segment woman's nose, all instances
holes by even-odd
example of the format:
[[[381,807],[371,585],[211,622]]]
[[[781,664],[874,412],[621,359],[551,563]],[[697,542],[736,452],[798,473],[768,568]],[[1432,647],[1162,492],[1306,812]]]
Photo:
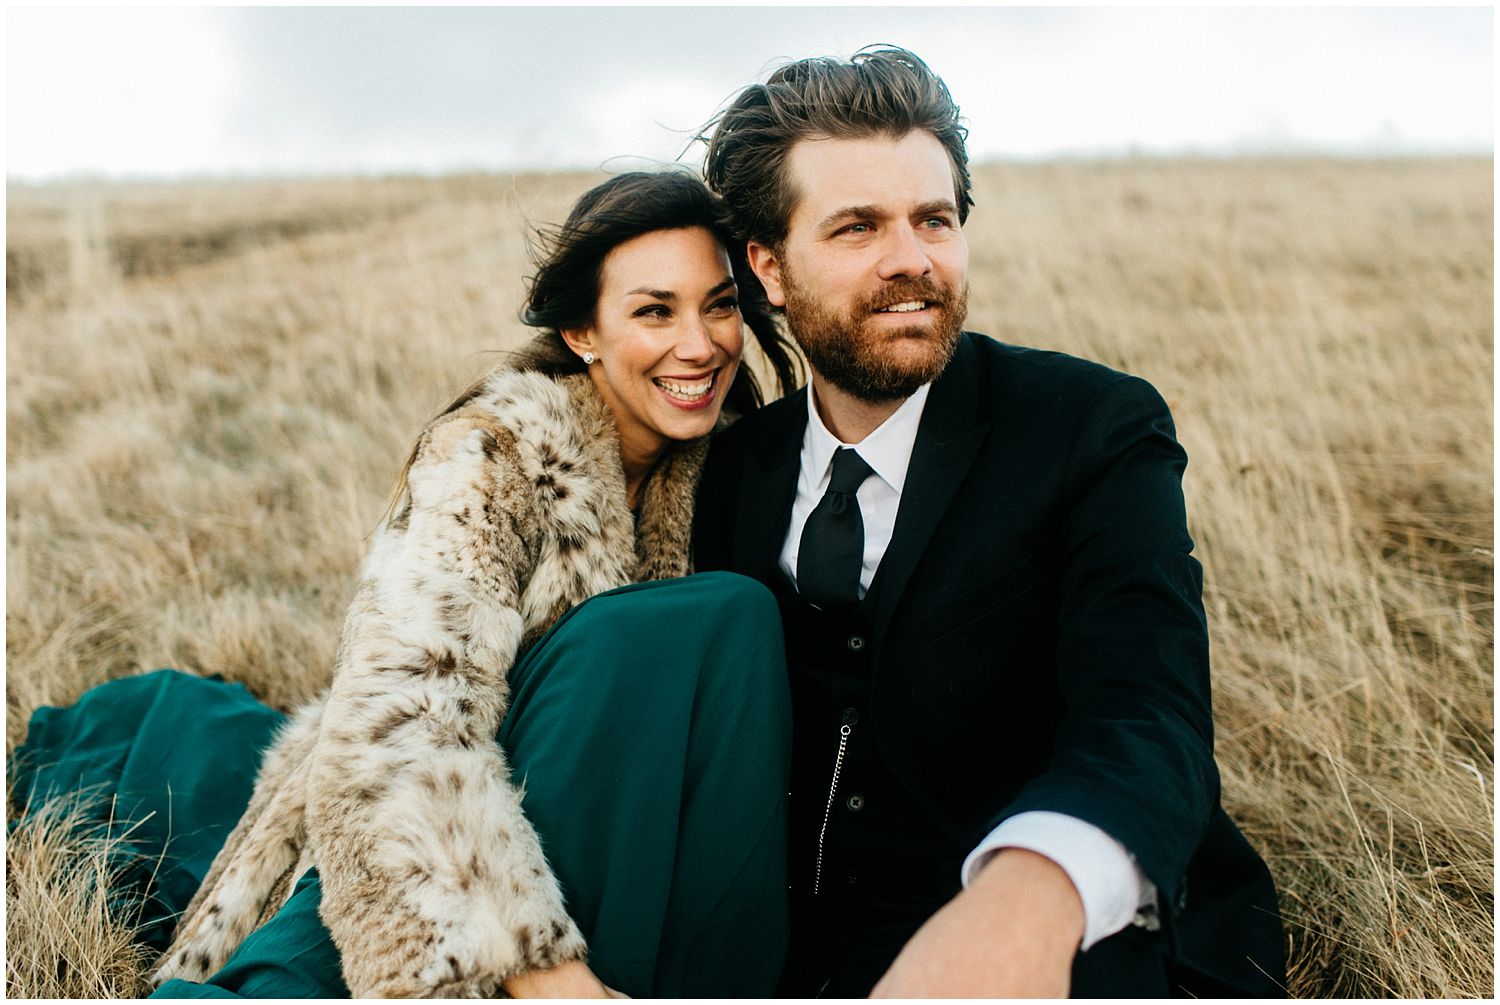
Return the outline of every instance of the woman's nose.
[[[674,355],[685,362],[706,362],[712,359],[716,351],[709,329],[702,319],[697,317],[690,317],[685,320],[674,350]]]

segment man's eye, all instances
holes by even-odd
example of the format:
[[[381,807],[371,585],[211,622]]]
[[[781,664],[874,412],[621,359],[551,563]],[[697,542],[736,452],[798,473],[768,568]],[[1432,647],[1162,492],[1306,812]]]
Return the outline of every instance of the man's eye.
[[[946,217],[938,216],[928,218],[924,221],[924,225],[930,229],[938,229],[950,227],[951,223]]]
[[[874,229],[870,224],[861,222],[850,224],[843,228],[841,233],[858,234],[864,234],[869,233]]]

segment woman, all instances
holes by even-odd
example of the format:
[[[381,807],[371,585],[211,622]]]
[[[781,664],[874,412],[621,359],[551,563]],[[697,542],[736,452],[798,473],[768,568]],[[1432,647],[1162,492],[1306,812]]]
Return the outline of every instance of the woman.
[[[774,602],[750,581],[721,575],[689,577],[689,533],[698,471],[722,407],[753,408],[760,396],[741,360],[744,318],[784,388],[793,380],[792,360],[762,304],[739,291],[759,291],[719,223],[717,202],[697,180],[682,174],[632,174],[609,180],[580,198],[533,279],[525,320],[545,331],[515,363],[490,372],[424,429],[370,549],[342,635],[330,694],[291,717],[266,755],[249,804],[186,909],[156,975],[163,995],[602,995],[602,980],[633,994],[769,994],[784,938],[781,855],[786,733],[785,688]],[[53,765],[29,790],[66,788],[69,763],[89,760],[91,728],[103,714],[125,732],[137,727],[100,695],[114,689],[163,718],[139,746],[177,748],[140,788],[167,791],[177,764],[244,757],[218,722],[203,736],[204,706],[245,701],[232,687],[166,673],[105,684],[70,710],[41,710],[19,762]],[[171,830],[167,855],[202,860],[227,823],[178,799],[164,808],[193,825]],[[138,808],[160,811],[144,791]]]

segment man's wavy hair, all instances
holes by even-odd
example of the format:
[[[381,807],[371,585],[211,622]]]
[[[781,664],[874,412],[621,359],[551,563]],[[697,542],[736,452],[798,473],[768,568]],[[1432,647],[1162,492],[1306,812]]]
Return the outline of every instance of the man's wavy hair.
[[[900,138],[917,129],[927,130],[941,142],[951,161],[959,223],[964,222],[973,204],[966,146],[967,128],[961,124],[959,110],[943,81],[915,54],[899,47],[879,46],[863,49],[847,61],[827,57],[802,59],[777,69],[764,84],[752,84],[739,93],[728,107],[707,124],[706,182],[727,203],[730,226],[738,236],[781,251],[798,194],[787,176],[787,157],[795,142],[812,137],[855,138],[882,136]]]

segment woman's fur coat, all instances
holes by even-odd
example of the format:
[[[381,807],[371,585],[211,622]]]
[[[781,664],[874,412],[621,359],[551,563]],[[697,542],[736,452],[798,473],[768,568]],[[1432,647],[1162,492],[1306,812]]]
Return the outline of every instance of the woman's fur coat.
[[[673,444],[643,490],[638,530],[628,507],[616,427],[587,374],[560,378],[497,368],[459,405],[430,424],[419,439],[402,496],[375,534],[341,638],[330,693],[294,714],[266,756],[251,802],[186,912],[154,979],[204,980],[218,969],[251,930],[282,906],[296,877],[315,864],[323,885],[321,915],[342,957],[343,977],[354,997],[495,996],[504,977],[585,956],[584,940],[567,913],[495,737],[510,698],[507,677],[515,659],[569,608],[598,593],[632,582],[687,575],[693,496],[707,443]]]

